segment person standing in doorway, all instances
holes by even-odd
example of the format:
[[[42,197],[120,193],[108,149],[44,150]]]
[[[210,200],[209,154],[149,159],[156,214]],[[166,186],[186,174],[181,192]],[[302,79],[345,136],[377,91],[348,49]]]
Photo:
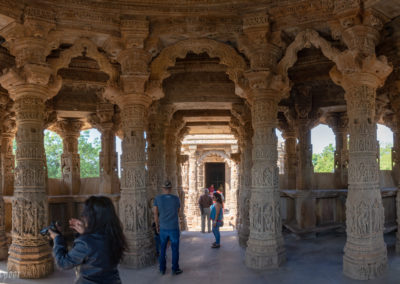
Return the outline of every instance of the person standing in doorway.
[[[211,219],[213,224],[213,228],[212,230],[215,237],[215,241],[212,245],[211,247],[214,248],[219,248],[220,246],[220,233],[219,228],[224,225],[223,224],[223,203],[222,198],[220,194],[216,192],[214,192],[213,197],[214,203],[211,207],[210,219]]]
[[[156,229],[160,236],[160,241],[161,245],[159,259],[159,266],[160,272],[163,276],[166,271],[166,251],[168,240],[171,244],[172,256],[172,274],[177,275],[183,272],[179,267],[179,241],[180,237],[179,220],[180,201],[177,196],[171,194],[172,186],[170,181],[166,181],[163,186],[163,194],[157,196],[154,200],[154,216],[156,227]]]
[[[207,219],[207,225],[208,233],[212,232],[211,231],[210,212],[210,207],[213,203],[212,199],[209,195],[209,190],[206,188],[204,188],[204,194],[200,196],[199,201],[198,201],[201,214],[201,227],[202,233],[205,233],[205,222]]]

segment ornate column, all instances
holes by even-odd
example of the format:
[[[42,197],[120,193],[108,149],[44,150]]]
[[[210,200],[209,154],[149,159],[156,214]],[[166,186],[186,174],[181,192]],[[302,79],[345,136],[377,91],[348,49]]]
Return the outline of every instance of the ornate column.
[[[15,136],[16,128],[15,120],[7,119],[3,124],[3,131],[1,134],[1,167],[2,185],[3,195],[13,195],[14,187],[14,175],[15,161],[15,157],[13,153],[13,140]]]
[[[311,129],[314,119],[312,116],[312,98],[309,87],[297,88],[295,109],[297,114],[297,119],[295,123],[296,133],[298,138],[297,151],[297,162],[296,185],[297,189],[296,196],[295,205],[296,227],[300,230],[308,230],[314,228],[316,224],[315,203],[315,199],[312,194],[312,178],[313,174],[312,155],[311,133]]]
[[[296,189],[296,173],[297,163],[296,146],[297,142],[296,140],[297,138],[296,133],[293,128],[288,128],[283,131],[282,135],[285,140],[285,165],[284,163],[285,171],[285,176],[287,180],[287,188],[290,189]]]
[[[9,188],[5,188],[2,186],[9,186],[5,181],[10,182],[8,174],[12,174],[12,183],[13,181],[13,167],[12,167],[11,172],[7,172],[7,164],[5,164],[4,158],[7,158],[7,151],[10,150],[12,151],[12,144],[4,146],[11,146],[11,148],[3,149],[3,145],[0,146],[1,152],[1,161],[2,173],[1,171],[2,182],[1,186],[2,190],[0,193],[0,260],[5,260],[8,256],[8,247],[5,230],[5,206],[4,202],[3,197],[6,191],[6,189],[10,190]],[[14,130],[15,126],[15,122],[14,122],[7,117],[2,117],[4,118],[3,125],[1,132],[2,137],[4,137],[3,131],[10,131]],[[12,130],[6,126],[14,126]],[[14,165],[14,161],[12,161],[12,166]],[[11,189],[11,195],[12,193],[12,187]],[[11,151],[11,155],[13,156]]]
[[[333,131],[335,135],[336,149],[334,155],[334,171],[335,175],[336,187],[340,189],[347,188],[348,167],[348,160],[347,137],[347,125],[348,121],[346,113],[333,113],[328,116],[326,120],[329,126]]]
[[[187,230],[187,221],[185,207],[186,209],[186,200],[187,178],[187,171],[188,155],[182,155],[181,152],[182,140],[184,136],[188,133],[189,129],[188,127],[181,128],[177,137],[176,144],[176,148],[175,150],[177,159],[176,160],[176,165],[177,187],[178,195],[180,199],[181,203],[181,210],[179,211],[180,223],[181,230]]]
[[[80,193],[80,156],[78,153],[78,139],[80,135],[80,131],[84,123],[78,119],[66,119],[61,121],[57,122],[57,130],[56,130],[63,140],[63,153],[61,156],[61,166],[63,185],[65,192],[67,192],[71,195],[75,195]]]
[[[277,120],[278,105],[277,90],[270,89],[270,80],[274,80],[267,72],[260,71],[256,72],[250,72],[246,74],[252,88],[253,102],[252,106],[253,138],[253,151],[252,156],[253,160],[252,173],[252,190],[250,202],[250,232],[246,254],[246,265],[251,268],[262,269],[273,267],[277,267],[285,261],[285,252],[282,234],[280,208],[279,204],[280,200],[279,187],[279,173],[277,165],[277,138],[275,132]]]
[[[387,263],[387,252],[383,237],[384,221],[384,212],[379,184],[379,168],[376,158],[376,147],[377,143],[375,118],[375,107],[376,89],[383,85],[386,78],[393,69],[382,55],[378,59],[375,54],[375,45],[378,41],[381,21],[368,11],[362,15],[353,16],[352,21],[346,21],[342,29],[342,38],[349,49],[338,55],[335,66],[331,70],[330,74],[335,83],[343,87],[347,104],[347,112],[349,120],[349,167],[348,174],[349,186],[346,204],[346,225],[347,241],[344,249],[343,266],[344,275],[356,279],[365,280],[377,277],[384,273]]]
[[[166,158],[165,171],[166,177],[171,181],[173,190],[173,194],[179,195],[178,186],[178,176],[177,165],[178,145],[180,145],[180,141],[178,141],[179,134],[185,124],[181,117],[175,117],[170,121],[170,125],[166,128],[165,143],[166,147],[165,160]]]
[[[251,103],[253,138],[251,178],[252,183],[250,205],[250,233],[247,245],[245,262],[248,268],[263,269],[277,267],[286,261],[280,212],[279,171],[277,164],[277,140],[275,129],[277,125],[278,103],[288,92],[288,81],[282,81],[282,76],[276,76],[277,61],[281,56],[281,44],[279,34],[272,34],[269,22],[269,16],[263,12],[246,15],[243,20],[243,34],[238,45],[249,56],[251,69],[245,75],[249,82],[250,93],[248,98]]]
[[[186,211],[187,225],[189,229],[193,229],[193,227],[196,222],[195,217],[196,219],[196,211],[198,211],[198,207],[196,197],[196,193],[197,185],[196,181],[197,171],[197,145],[189,145],[188,171],[188,195],[186,199]]]
[[[118,159],[116,150],[115,133],[115,124],[113,120],[114,112],[114,108],[113,104],[107,103],[101,103],[97,105],[97,116],[99,119],[98,129],[99,128],[101,132],[101,152],[99,153],[100,167],[100,188],[99,192],[103,194],[110,194],[119,193],[120,189],[120,183],[118,175]]]
[[[392,127],[390,127],[393,132],[393,138],[394,144],[392,150],[392,174],[395,181],[399,185],[397,185],[399,188],[400,173],[400,98],[398,95],[391,103],[392,107],[395,112],[394,114],[387,123]],[[400,191],[398,187],[396,201],[397,223],[399,228],[400,220]],[[398,228],[396,236],[396,253],[400,254],[400,229]]]
[[[126,48],[118,54],[117,59],[121,66],[120,89],[109,85],[104,94],[108,100],[117,103],[121,110],[121,127],[123,135],[122,143],[121,170],[121,192],[119,204],[119,214],[123,225],[129,248],[123,260],[124,265],[134,268],[141,268],[152,264],[155,260],[152,231],[150,221],[151,208],[149,208],[146,181],[146,144],[144,133],[147,127],[148,108],[153,100],[145,94],[145,85],[149,77],[148,64],[151,59],[151,55],[142,49],[144,40],[148,33],[148,21],[139,19],[126,19],[121,22],[121,30]]]
[[[16,139],[17,145],[15,177],[15,187],[12,205],[12,243],[9,250],[8,270],[18,272],[21,278],[41,278],[53,272],[53,261],[47,239],[40,235],[39,231],[48,223],[48,213],[46,189],[46,177],[45,158],[43,138],[43,124],[44,102],[49,95],[49,90],[44,86],[32,84],[21,84],[13,87],[9,86],[9,91],[15,102],[17,130]],[[0,78],[2,85],[9,81],[8,74]]]
[[[61,83],[58,78],[50,78],[52,71],[46,63],[46,57],[50,52],[53,46],[47,38],[49,31],[54,28],[54,14],[48,10],[29,7],[24,10],[23,25],[16,23],[8,26],[1,31],[1,35],[6,39],[5,44],[15,58],[16,66],[10,69],[0,77],[0,83],[9,93],[14,102],[17,129],[16,138],[17,145],[14,190],[12,205],[12,243],[10,247],[7,267],[8,271],[17,272],[21,278],[39,278],[49,275],[53,270],[53,261],[49,244],[47,239],[40,235],[39,231],[48,223],[48,205],[46,191],[46,168],[43,135],[45,101],[55,95],[59,90]]]
[[[232,153],[231,156],[230,180],[229,201],[229,213],[231,216],[231,220],[232,224],[236,224],[237,215],[238,213],[238,198],[239,176],[239,165],[241,161],[240,160],[240,153]],[[233,148],[232,151],[234,151]]]
[[[251,188],[252,183],[251,182],[252,156],[252,137],[253,135],[251,125],[251,121],[248,121],[243,128],[244,131],[243,142],[241,145],[241,163],[242,171],[241,186],[239,192],[239,215],[240,221],[238,229],[239,243],[240,247],[247,247],[247,242],[249,237],[250,231],[250,221],[249,212],[250,208]]]
[[[164,139],[165,133],[165,116],[162,112],[162,108],[159,101],[155,101],[150,108],[147,137],[148,139],[148,159],[147,163],[148,167],[148,186],[149,200],[153,199],[156,196],[161,193],[161,188],[164,181],[165,155],[166,155],[165,148],[165,143]]]

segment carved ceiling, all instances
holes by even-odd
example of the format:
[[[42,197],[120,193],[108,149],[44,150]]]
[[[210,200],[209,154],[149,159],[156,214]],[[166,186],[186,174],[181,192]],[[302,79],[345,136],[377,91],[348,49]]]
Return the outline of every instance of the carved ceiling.
[[[152,90],[156,94],[152,97],[160,100],[161,104],[168,104],[180,115],[191,133],[232,133],[231,119],[235,119],[233,105],[244,105],[248,96],[248,82],[243,74],[254,65],[247,51],[256,46],[252,43],[246,47],[241,46],[241,38],[246,31],[245,25],[255,25],[258,29],[266,28],[265,32],[254,36],[253,41],[257,41],[264,37],[279,48],[279,61],[284,57],[287,48],[302,31],[311,30],[339,51],[345,51],[347,47],[333,23],[338,21],[338,15],[349,15],[358,9],[374,11],[385,24],[376,51],[378,56],[385,55],[394,66],[394,70],[384,87],[377,93],[377,113],[380,117],[389,116],[394,112],[391,101],[400,96],[399,74],[400,58],[400,2],[391,0],[365,0],[359,9],[359,0],[289,0],[285,1],[275,0],[150,0],[36,0],[34,4],[21,0],[0,0],[0,34],[5,37],[0,39],[0,69],[7,69],[16,65],[16,58],[10,54],[12,40],[6,38],[3,32],[16,23],[23,24],[29,18],[52,24],[47,38],[52,44],[46,60],[49,65],[57,69],[54,77],[61,76],[63,86],[48,103],[61,119],[72,117],[85,121],[96,112],[96,106],[101,102],[105,102],[104,90],[111,85],[129,85],[130,81],[124,81],[120,75],[125,72],[132,74],[143,68],[149,77],[149,82],[145,85],[146,91]],[[323,123],[330,112],[343,112],[346,107],[343,89],[331,80],[329,73],[335,63],[324,56],[319,47],[306,42],[298,52],[295,62],[287,71],[290,82],[290,95],[280,102],[279,121],[285,120],[288,116],[288,110],[295,114],[300,90],[307,89],[310,97],[307,101],[311,106],[312,119]],[[121,65],[122,51],[131,48],[138,48],[148,55],[149,60],[141,65],[130,65],[131,56],[124,56],[127,67]],[[244,23],[245,15],[255,13],[263,16],[251,18],[250,23]]]

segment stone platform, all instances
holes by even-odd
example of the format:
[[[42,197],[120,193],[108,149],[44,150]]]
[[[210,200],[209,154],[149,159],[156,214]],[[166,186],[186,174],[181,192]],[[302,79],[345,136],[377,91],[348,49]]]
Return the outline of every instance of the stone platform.
[[[341,283],[347,284],[356,283],[393,284],[400,283],[400,256],[395,254],[394,247],[396,238],[394,233],[386,235],[385,240],[388,247],[388,268],[385,274],[377,279],[363,282],[349,279],[342,272],[342,265],[343,249],[345,242],[345,234],[329,233],[319,235],[314,239],[300,240],[291,234],[284,235],[287,255],[287,263],[277,270],[259,272],[246,268],[244,264],[244,250],[238,247],[237,232],[222,232],[222,247],[218,250],[209,248],[213,240],[213,234],[202,234],[198,232],[182,232],[180,263],[184,273],[175,277],[170,274],[170,251],[168,257],[167,275],[162,276],[158,274],[156,265],[140,270],[128,270],[121,267],[120,271],[123,283],[168,283],[197,283],[201,284],[208,283],[233,284],[248,283],[277,283],[281,284],[304,283],[310,284]],[[39,280],[4,280],[0,277],[0,283],[10,283],[27,284],[46,283],[69,284],[73,282],[74,272],[70,271],[57,271],[47,278]],[[6,268],[6,262],[0,262],[0,273],[5,272]]]

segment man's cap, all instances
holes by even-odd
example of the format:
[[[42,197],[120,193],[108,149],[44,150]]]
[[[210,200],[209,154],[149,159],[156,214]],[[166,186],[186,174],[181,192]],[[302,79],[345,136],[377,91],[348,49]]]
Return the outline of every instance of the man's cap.
[[[167,181],[164,182],[163,187],[164,188],[172,188],[172,186],[171,182],[167,180]]]

